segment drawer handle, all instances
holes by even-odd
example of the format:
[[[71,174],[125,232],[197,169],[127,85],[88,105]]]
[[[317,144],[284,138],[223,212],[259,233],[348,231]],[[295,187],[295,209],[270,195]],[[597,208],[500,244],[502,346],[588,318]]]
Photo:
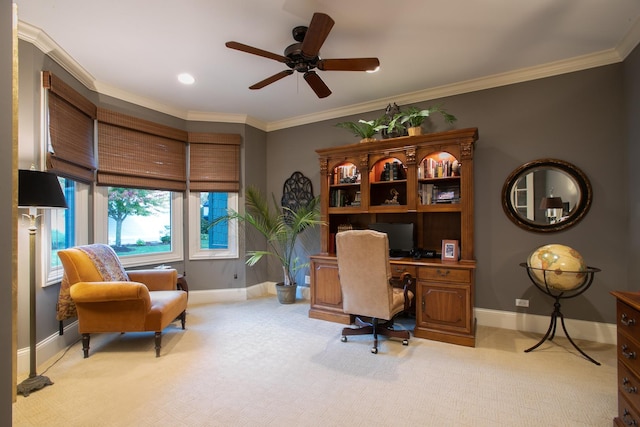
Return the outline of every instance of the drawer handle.
[[[630,359],[635,359],[636,357],[636,353],[632,351],[628,351],[629,349],[629,347],[625,344],[623,344],[622,347],[622,354],[625,358]]]
[[[634,326],[636,322],[637,321],[633,318],[629,318],[627,314],[625,313],[624,312],[621,316],[621,324],[627,326]]]
[[[446,277],[450,272],[450,270],[445,270],[443,271],[439,269],[436,270],[436,271],[438,275],[443,276],[441,277]]]
[[[626,425],[632,426],[637,425],[637,424],[636,420],[631,417],[631,413],[625,408],[623,411],[623,419]]]
[[[622,381],[623,387],[623,388],[626,392],[631,394],[636,393],[637,393],[637,388],[634,386],[629,386],[630,382],[630,380],[626,377],[624,377]]]

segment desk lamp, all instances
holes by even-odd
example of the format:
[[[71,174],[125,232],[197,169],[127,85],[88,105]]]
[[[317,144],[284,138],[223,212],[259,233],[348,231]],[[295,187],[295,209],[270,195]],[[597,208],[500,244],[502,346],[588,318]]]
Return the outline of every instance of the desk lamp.
[[[545,210],[546,215],[551,223],[554,223],[558,218],[562,217],[563,207],[563,202],[561,197],[555,197],[551,195],[548,197],[543,197],[539,208]]]
[[[30,222],[29,229],[30,277],[30,376],[17,386],[17,392],[27,397],[31,391],[40,389],[53,384],[49,378],[36,373],[36,279],[35,256],[35,247],[37,227],[38,209],[55,208],[67,208],[66,201],[56,175],[46,172],[37,171],[33,170],[19,170],[19,181],[18,208],[29,208],[29,214],[23,214]]]

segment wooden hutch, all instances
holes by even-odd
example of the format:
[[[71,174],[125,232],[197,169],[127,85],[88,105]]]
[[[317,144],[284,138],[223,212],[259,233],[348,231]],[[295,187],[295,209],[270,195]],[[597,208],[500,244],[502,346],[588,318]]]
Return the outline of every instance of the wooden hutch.
[[[369,143],[361,143],[316,150],[319,156],[321,179],[321,216],[325,223],[321,228],[321,253],[310,257],[311,267],[311,299],[309,317],[350,324],[354,317],[342,311],[342,296],[335,253],[335,234],[342,229],[363,229],[374,223],[412,223],[414,227],[414,240],[416,248],[438,252],[437,258],[408,257],[391,260],[393,275],[407,271],[417,278],[414,305],[416,309],[416,324],[413,336],[475,347],[474,288],[475,268],[474,237],[473,151],[478,134],[476,127],[437,133],[388,139]],[[459,241],[459,261],[441,261],[440,254],[443,240]]]

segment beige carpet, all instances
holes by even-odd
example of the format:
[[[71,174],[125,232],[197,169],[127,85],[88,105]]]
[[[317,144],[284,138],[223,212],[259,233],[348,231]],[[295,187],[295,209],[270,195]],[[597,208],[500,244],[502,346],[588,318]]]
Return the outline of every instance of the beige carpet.
[[[610,426],[617,410],[615,346],[583,341],[577,342],[584,351],[603,364],[599,367],[582,358],[563,337],[528,354],[522,351],[536,343],[540,336],[480,326],[476,349],[413,338],[407,348],[396,341],[382,341],[379,355],[370,354],[370,338],[352,336],[347,344],[340,342],[341,325],[307,318],[308,302],[280,306],[273,296],[243,302],[189,307],[186,332],[179,329],[178,322],[165,331],[161,358],[154,358],[152,334],[106,334],[93,336],[90,358],[84,360],[79,342],[45,373],[55,384],[18,399],[13,408],[13,426],[425,426]],[[53,363],[55,358],[41,365],[39,373]]]

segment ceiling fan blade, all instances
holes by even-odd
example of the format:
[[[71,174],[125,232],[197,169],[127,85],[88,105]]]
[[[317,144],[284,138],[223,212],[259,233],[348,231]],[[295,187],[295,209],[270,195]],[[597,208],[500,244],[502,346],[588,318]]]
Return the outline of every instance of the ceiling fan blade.
[[[233,41],[228,41],[230,42],[225,43],[226,47],[248,53],[274,60],[285,63],[291,60],[284,56],[273,53],[257,48]]]
[[[284,70],[253,85],[248,88],[251,89],[260,89],[285,77],[290,75],[293,74],[293,70]]]
[[[331,17],[323,13],[314,13],[301,46],[302,55],[309,58],[313,58],[318,56],[320,49],[330,32],[334,24],[335,23]]]
[[[318,69],[325,71],[374,71],[380,64],[378,58],[348,58],[344,59],[323,59],[318,62]]]
[[[309,71],[304,74],[304,78],[312,89],[316,94],[319,98],[323,98],[327,97],[332,93],[331,91],[317,74],[313,71]]]

